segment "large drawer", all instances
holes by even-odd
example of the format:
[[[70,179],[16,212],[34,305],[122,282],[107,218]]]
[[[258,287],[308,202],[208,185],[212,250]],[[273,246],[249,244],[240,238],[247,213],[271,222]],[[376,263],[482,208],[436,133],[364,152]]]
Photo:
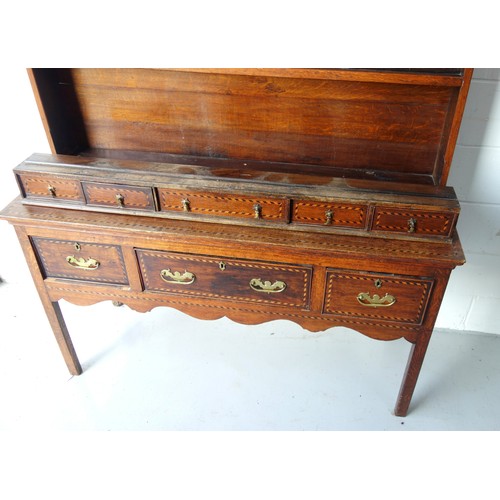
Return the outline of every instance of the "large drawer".
[[[72,241],[33,237],[32,241],[39,259],[45,277],[63,278],[81,280],[91,282],[102,282],[116,284],[129,284],[120,246],[90,243],[79,241]]]
[[[433,285],[433,280],[419,277],[397,276],[389,274],[363,273],[347,272],[343,270],[336,270],[330,269],[327,273],[327,282],[323,312],[327,314],[363,318],[370,318],[380,321],[420,324],[424,316],[430,292]]]
[[[172,294],[242,301],[308,309],[312,270],[310,266],[269,263],[265,262],[220,258],[170,252],[143,250],[136,250],[145,290]]]

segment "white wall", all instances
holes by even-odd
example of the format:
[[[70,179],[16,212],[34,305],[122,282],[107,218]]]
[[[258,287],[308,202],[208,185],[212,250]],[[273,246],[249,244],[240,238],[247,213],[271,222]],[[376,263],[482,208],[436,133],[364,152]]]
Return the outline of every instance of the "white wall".
[[[470,331],[477,331],[500,334],[500,69],[478,69],[474,73],[463,122],[448,184],[455,187],[462,206],[458,227],[467,258],[467,264],[453,272],[437,323],[437,327]],[[3,163],[0,168],[0,205],[2,209],[18,192],[11,169],[34,152],[50,152],[25,70],[21,67],[9,70],[1,79],[0,106],[2,113],[0,134]],[[7,223],[0,221],[0,276],[6,281],[17,283],[31,279],[13,231]]]
[[[437,322],[437,327],[471,331],[478,331],[500,334],[500,69],[475,69],[448,184],[454,186],[461,204],[461,213],[458,224],[458,228],[468,263],[453,272]]]

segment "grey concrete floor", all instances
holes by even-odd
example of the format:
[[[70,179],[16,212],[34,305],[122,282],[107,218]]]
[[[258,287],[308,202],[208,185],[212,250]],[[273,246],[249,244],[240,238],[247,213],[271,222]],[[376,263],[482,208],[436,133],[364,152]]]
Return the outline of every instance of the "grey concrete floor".
[[[404,418],[394,416],[392,412],[410,346],[404,339],[382,343],[345,328],[331,329],[322,333],[310,333],[287,321],[278,321],[256,326],[239,325],[229,320],[199,321],[170,308],[158,308],[143,314],[105,302],[93,306],[77,307],[62,301],[62,308],[84,371],[81,376],[70,376],[59,352],[33,285],[25,276],[18,283],[0,283],[1,324],[0,343],[0,430],[29,431],[72,430],[152,431],[167,430],[313,431],[348,430],[500,430],[500,336],[436,330],[433,336],[408,416]]]

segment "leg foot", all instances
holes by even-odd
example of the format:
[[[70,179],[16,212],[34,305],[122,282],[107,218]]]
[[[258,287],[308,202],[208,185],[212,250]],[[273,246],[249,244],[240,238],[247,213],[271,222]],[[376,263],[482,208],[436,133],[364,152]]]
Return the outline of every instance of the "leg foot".
[[[418,378],[423,362],[429,341],[431,335],[429,334],[420,339],[414,344],[412,345],[407,365],[394,411],[394,415],[403,417],[407,415],[409,407]]]
[[[67,366],[69,371],[73,375],[80,375],[83,371],[75,351],[70,337],[58,302],[51,302],[46,306],[45,301],[43,301],[47,316],[52,327],[55,337]]]
[[[69,372],[73,375],[78,375],[82,373],[82,368],[75,351],[69,334],[58,302],[52,302],[45,287],[44,280],[39,267],[36,256],[32,247],[28,236],[23,228],[15,227],[19,240],[27,261],[31,274],[55,337],[68,368]]]

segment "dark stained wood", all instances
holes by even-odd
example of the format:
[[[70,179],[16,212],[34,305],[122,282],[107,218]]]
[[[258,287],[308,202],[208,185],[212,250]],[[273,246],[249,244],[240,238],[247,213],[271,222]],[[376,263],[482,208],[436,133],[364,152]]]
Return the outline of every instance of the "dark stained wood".
[[[299,224],[312,224],[325,226],[365,228],[367,218],[368,206],[359,204],[337,202],[333,200],[330,202],[306,200],[294,200],[293,204],[291,222]]]
[[[448,106],[449,96],[446,87],[436,89],[434,99],[416,101],[413,95],[428,92],[428,86],[421,91],[412,86],[383,89],[375,100],[373,86],[362,84],[345,89],[345,83],[327,82],[331,88],[325,89],[325,83],[314,80],[297,81],[288,79],[264,80],[254,77],[193,74],[149,70],[135,76],[135,87],[127,86],[127,79],[119,72],[101,74],[101,78],[110,75],[111,81],[104,85],[93,83],[96,71],[77,71],[74,76],[76,89],[91,148],[129,149],[245,159],[294,162],[343,167],[380,170],[398,170],[403,164],[414,172],[425,174],[433,173],[433,160],[441,139],[442,125]],[[210,87],[211,80],[225,91],[214,92]],[[408,94],[392,100],[392,93],[401,93],[405,90]],[[147,89],[142,88],[143,81],[151,82]],[[300,87],[300,92],[288,90]],[[379,143],[385,144],[380,150]]]
[[[51,122],[58,120],[49,110],[49,117],[44,109],[51,106],[50,101],[50,97],[46,96],[49,94],[44,85],[44,75],[40,72],[34,69],[28,68],[27,71],[30,82],[38,109],[50,148],[51,152],[55,154],[61,149],[55,145],[51,130]],[[83,145],[81,145],[79,149],[82,149]],[[55,105],[55,101],[51,104]],[[34,75],[38,72],[37,76]]]
[[[413,343],[411,349],[395,407],[394,412],[395,416],[406,416],[408,412],[409,407],[423,363],[424,359],[438,313],[440,304],[446,288],[450,272],[444,272],[440,271],[438,280],[436,280],[431,299],[424,322],[422,330],[420,334]]]
[[[141,162],[147,161],[208,167],[214,172],[219,172],[224,175],[235,177],[240,171],[240,177],[243,181],[250,172],[254,175],[258,172],[286,173],[297,177],[314,175],[318,181],[323,177],[332,177],[346,179],[367,179],[371,182],[391,181],[396,187],[398,183],[405,183],[434,186],[435,182],[431,174],[413,173],[408,168],[406,172],[387,171],[379,169],[368,170],[291,162],[263,161],[244,159],[221,158],[140,151],[94,148],[83,151],[79,157],[84,157],[120,160],[133,160]],[[358,148],[363,155],[363,144],[353,142],[352,146]],[[385,153],[386,159],[390,156]]]
[[[58,233],[63,241],[72,242],[92,234],[99,245],[106,246],[121,240],[126,256],[126,271],[131,283],[140,283],[139,274],[160,271],[164,264],[173,264],[172,255],[185,259],[179,270],[197,265],[196,272],[220,273],[224,273],[219,266],[220,261],[246,263],[236,256],[244,254],[262,264],[262,271],[279,271],[279,275],[267,276],[272,280],[292,271],[302,295],[305,286],[310,287],[310,309],[263,301],[257,304],[247,300],[248,295],[231,297],[209,296],[213,291],[211,280],[203,282],[199,293],[188,297],[181,293],[153,288],[142,291],[135,285],[134,290],[105,283],[90,283],[80,279],[38,278],[52,305],[62,298],[81,305],[107,300],[120,301],[139,311],[146,311],[158,306],[170,306],[199,318],[210,319],[225,316],[246,324],[253,324],[274,319],[289,319],[313,331],[324,330],[332,326],[347,326],[374,338],[388,340],[403,337],[419,346],[412,358],[412,367],[403,383],[402,400],[396,413],[402,415],[404,405],[414,388],[425,350],[423,346],[433,327],[451,267],[464,262],[457,237],[451,245],[443,245],[375,240],[369,242],[369,247],[361,246],[357,237],[340,237],[332,241],[329,235],[289,233],[280,238],[281,230],[263,232],[257,229],[191,223],[182,221],[137,220],[137,216],[102,214],[25,206],[18,200],[5,209],[1,216],[16,226],[26,248],[31,249],[28,236],[35,242]],[[366,314],[352,309],[352,295],[350,306],[342,306],[349,314],[331,314],[330,310],[322,311],[323,303],[318,298],[338,294],[342,297],[359,293],[358,287],[346,286],[337,270],[334,282],[339,288],[325,287],[325,271],[329,268],[341,269],[344,274],[361,276],[363,285],[375,279],[382,279],[381,289],[393,292],[404,305],[389,319],[379,318],[377,312]],[[154,256],[148,265],[130,257],[133,248],[148,248],[142,252]],[[226,283],[229,289],[241,294],[241,288],[230,279]],[[237,279],[239,266],[227,269]],[[330,271],[327,283],[331,283],[334,271]],[[300,300],[296,290],[291,301]],[[304,266],[296,266],[299,256]],[[267,262],[262,263],[261,255],[266,255]],[[30,262],[38,269],[33,256]],[[308,285],[302,284],[305,274]],[[245,281],[254,275],[247,273]],[[365,286],[369,292],[377,289]]]
[[[44,108],[49,131],[58,139],[54,150],[60,153],[80,153],[89,149],[124,150],[252,160],[262,160],[353,171],[353,177],[367,171],[380,172],[389,180],[411,171],[417,182],[427,182],[429,175],[437,185],[448,167],[444,163],[450,156],[451,149],[445,149],[449,139],[455,137],[463,108],[452,103],[462,103],[469,73],[459,76],[394,72],[313,70],[243,71],[182,71],[147,69],[115,70],[86,68],[77,70],[34,70],[33,79],[42,102],[51,110],[50,103],[58,99],[64,102],[66,111],[52,118]],[[64,140],[65,129],[83,132]]]
[[[70,69],[30,69],[28,72],[37,104],[51,149],[52,153],[75,154],[89,147],[86,134],[86,128],[82,118],[80,107],[75,92],[72,75]]]
[[[412,278],[397,276],[390,274],[362,273],[351,273],[340,270],[332,270],[327,273],[328,278],[325,296],[324,313],[340,316],[363,318],[370,318],[382,322],[415,323],[420,324],[425,313],[428,297],[433,285],[433,279]],[[358,297],[360,293],[367,293],[370,299],[376,295],[381,298],[389,296],[395,300],[387,300],[378,306],[369,306],[371,302],[364,299],[360,301]]]
[[[440,153],[438,160],[438,165],[443,164],[442,169],[439,175],[440,180],[439,184],[442,186],[446,185],[458,137],[461,121],[465,108],[466,101],[469,90],[473,72],[473,69],[464,69],[464,78],[457,96],[452,101],[453,107],[446,120],[442,144],[442,158]]]
[[[64,178],[59,175],[19,175],[19,184],[23,193],[29,198],[40,198],[69,201],[70,202],[84,202],[84,197],[82,191],[80,182],[77,180]]]
[[[62,355],[69,371],[73,375],[78,375],[82,373],[82,368],[76,353],[62,314],[58,301],[51,300],[48,291],[45,286],[44,279],[38,266],[37,259],[24,228],[20,227],[15,227],[16,232],[30,270],[34,283],[36,287],[47,317]]]
[[[277,255],[277,262],[294,264],[299,258],[304,265],[314,262],[323,264],[333,257],[349,259],[347,268],[362,270],[367,270],[366,257],[370,255],[369,270],[383,273],[389,262],[393,273],[426,276],[419,267],[419,262],[432,262],[433,267],[446,268],[464,264],[465,257],[456,231],[450,243],[437,243],[426,241],[415,241],[391,240],[384,238],[361,238],[351,235],[338,238],[326,233],[286,231],[274,226],[263,231],[261,227],[241,226],[226,224],[207,224],[203,222],[165,219],[80,211],[24,205],[18,197],[2,211],[1,217],[18,226],[51,226],[50,236],[63,231],[79,234],[83,231],[88,235],[92,235],[91,243],[116,244],[125,231],[129,234],[128,242],[136,247],[172,251],[174,246],[180,252],[233,257],[240,251],[246,258],[260,260],[263,254],[260,243]],[[109,235],[105,240],[97,235],[101,230]],[[59,239],[78,242],[77,237]],[[143,239],[132,239],[134,235],[141,235]],[[232,244],[233,250],[229,252],[228,242]],[[266,260],[273,261],[270,253]],[[381,259],[387,263],[379,266]],[[90,241],[88,236],[83,241]]]
[[[82,372],[57,301],[63,299],[82,306],[107,300],[122,303],[142,313],[164,305],[202,319],[228,318],[249,325],[282,318],[315,332],[338,326],[348,327],[377,340],[405,339],[413,345],[394,412],[401,417],[407,414],[451,271],[466,261],[455,227],[461,209],[453,189],[445,185],[473,71],[454,69],[175,69],[36,69],[28,71],[53,155],[34,155],[14,169],[21,195],[0,213],[0,217],[14,225],[50,324],[71,374]]]
[[[287,317],[312,330],[322,330],[334,325],[351,326],[379,339],[406,338],[415,340],[423,327],[415,318],[425,311],[424,299],[433,280],[439,280],[442,272],[464,261],[458,245],[426,245],[419,242],[390,244],[383,240],[368,241],[366,246],[360,245],[358,237],[337,237],[334,243],[328,235],[289,232],[282,236],[280,230],[262,232],[259,228],[241,230],[234,225],[198,224],[182,221],[137,220],[135,216],[103,215],[83,212],[24,206],[17,200],[1,215],[19,227],[25,227],[35,245],[50,240],[48,235],[59,234],[63,250],[57,253],[64,258],[75,242],[82,241],[80,253],[85,254],[115,245],[118,240],[127,248],[146,249],[137,251],[139,266],[129,258],[125,270],[131,281],[138,282],[136,273],[141,272],[145,290],[130,292],[105,281],[94,283],[82,280],[80,274],[73,276],[57,272],[46,274],[45,285],[67,292],[75,285],[83,297],[110,297],[140,309],[175,303],[178,309],[196,309],[196,317],[203,317],[203,310],[212,311],[211,305],[229,309],[225,314],[238,321],[252,323],[274,316]],[[349,276],[358,273],[371,282],[372,275],[383,280],[381,291],[386,288],[409,297],[408,306],[404,306],[408,323],[394,321],[382,322],[376,317],[323,314],[323,302],[315,300],[308,311],[309,295],[327,297],[330,292],[323,279],[316,280],[316,275],[322,276],[324,268],[343,269]],[[158,274],[164,268],[182,273],[187,270],[199,277],[196,293],[188,294],[162,281]],[[283,280],[289,285],[291,294],[280,292],[287,300],[266,296],[253,300],[254,293],[247,284],[253,278],[272,281]],[[176,301],[168,295],[192,295]],[[86,243],[89,233],[98,243]],[[233,296],[222,297],[224,290],[232,291]],[[56,255],[50,269],[61,262]],[[226,270],[219,269],[220,261],[226,264]],[[355,287],[352,291],[354,296],[362,290]],[[116,270],[111,273],[115,277],[122,274]],[[340,290],[346,286],[339,278]],[[198,300],[189,308],[190,299]],[[398,274],[398,279],[386,274]],[[289,304],[295,304],[293,314]],[[416,301],[416,311],[411,312]],[[366,254],[372,259],[367,263]],[[301,265],[297,266],[299,254]]]
[[[33,154],[13,170],[18,173],[26,172],[32,175],[40,173],[79,179],[101,179],[120,178],[136,185],[150,185],[152,180],[160,186],[175,185],[179,186],[194,185],[198,182],[203,182],[206,187],[215,186],[228,190],[227,182],[232,182],[230,189],[241,192],[262,190],[262,185],[272,186],[272,190],[281,194],[289,193],[295,186],[314,188],[314,195],[318,197],[333,194],[347,198],[356,197],[357,199],[391,201],[390,196],[399,194],[404,200],[419,204],[424,197],[432,198],[434,206],[441,204],[440,199],[449,200],[442,203],[453,203],[458,206],[454,189],[449,186],[441,187],[408,182],[389,182],[375,179],[341,178],[335,175],[328,175],[323,171],[310,171],[306,173],[294,173],[281,163],[269,162],[250,162],[227,159],[216,159],[200,158],[172,155],[154,155],[155,159],[145,160],[133,154],[130,158],[119,158],[108,151],[99,150],[100,156],[80,156]],[[130,152],[125,152],[124,156],[130,156]]]
[[[80,158],[55,155],[34,155],[14,169],[24,190],[28,192],[26,203],[84,209],[66,203],[66,198],[57,194],[69,184],[68,194],[85,192],[87,210],[106,210],[118,213],[129,210],[151,216],[259,226],[265,227],[271,223],[287,224],[286,230],[323,231],[341,234],[347,230],[357,230],[359,235],[413,239],[449,239],[454,230],[459,212],[459,204],[452,188],[339,179],[309,174],[295,174],[266,171],[263,165],[257,170],[183,165],[152,162]],[[50,182],[56,187],[56,196],[40,195]],[[413,232],[408,230],[409,219],[414,219]],[[42,181],[34,183],[36,190],[31,187],[34,178]],[[94,182],[99,179],[116,182]],[[255,207],[259,207],[256,219]]]
[[[128,284],[127,276],[120,247],[116,245],[108,245],[89,243],[85,238],[71,241],[58,239],[34,238],[33,243],[42,270],[45,277],[54,277],[70,279],[75,279],[93,282],[102,282],[114,284]],[[92,259],[98,262],[98,267],[94,269],[89,269],[72,265],[68,261],[68,256],[85,261]]]
[[[450,71],[445,69],[438,71],[432,69],[413,71],[393,69],[379,70],[345,69],[304,69],[296,68],[292,69],[276,68],[226,68],[222,69],[182,68],[176,68],[176,71],[182,71],[208,73],[215,73],[267,77],[301,78],[327,80],[352,81],[375,82],[387,82],[403,84],[436,85],[460,86],[462,70],[454,70]]]
[[[71,74],[76,88],[104,88],[111,89],[119,86],[119,90],[132,89],[141,89],[154,92],[159,91],[163,92],[200,93],[254,97],[281,94],[301,98],[330,99],[334,96],[336,100],[356,101],[364,98],[370,101],[387,102],[387,84],[395,84],[391,80],[394,76],[387,72],[370,72],[371,80],[363,81],[363,72],[356,71],[342,72],[343,77],[349,75],[350,80],[332,77],[341,73],[332,72],[322,73],[331,77],[319,80],[310,77],[314,70],[297,71],[284,69],[278,74],[259,74],[258,69],[253,75],[250,69],[246,74],[223,69],[213,71],[153,69],[85,69],[72,69]],[[452,81],[455,85],[449,85],[431,75],[420,75],[415,81],[410,74],[400,75],[400,83],[390,87],[392,94],[390,99],[395,102],[405,104],[425,103],[430,104],[445,104],[448,100],[447,86],[460,86],[462,81],[461,77],[443,80],[448,82]],[[430,86],[425,84],[431,82]]]
[[[264,196],[260,197],[251,197],[238,194],[226,194],[219,192],[207,192],[193,190],[185,191],[158,188],[160,210],[167,212],[182,212],[186,214],[203,214],[209,216],[218,216],[249,219],[260,219],[272,222],[288,222],[288,201],[284,199],[278,199]],[[261,207],[257,211],[258,218],[256,214],[256,207]]]
[[[394,207],[376,207],[374,215],[372,229],[373,231],[392,232],[396,232],[404,234],[410,234],[414,236],[431,235],[437,237],[449,237],[454,229],[457,214],[451,211],[447,212],[432,210],[425,211],[407,207]]]

